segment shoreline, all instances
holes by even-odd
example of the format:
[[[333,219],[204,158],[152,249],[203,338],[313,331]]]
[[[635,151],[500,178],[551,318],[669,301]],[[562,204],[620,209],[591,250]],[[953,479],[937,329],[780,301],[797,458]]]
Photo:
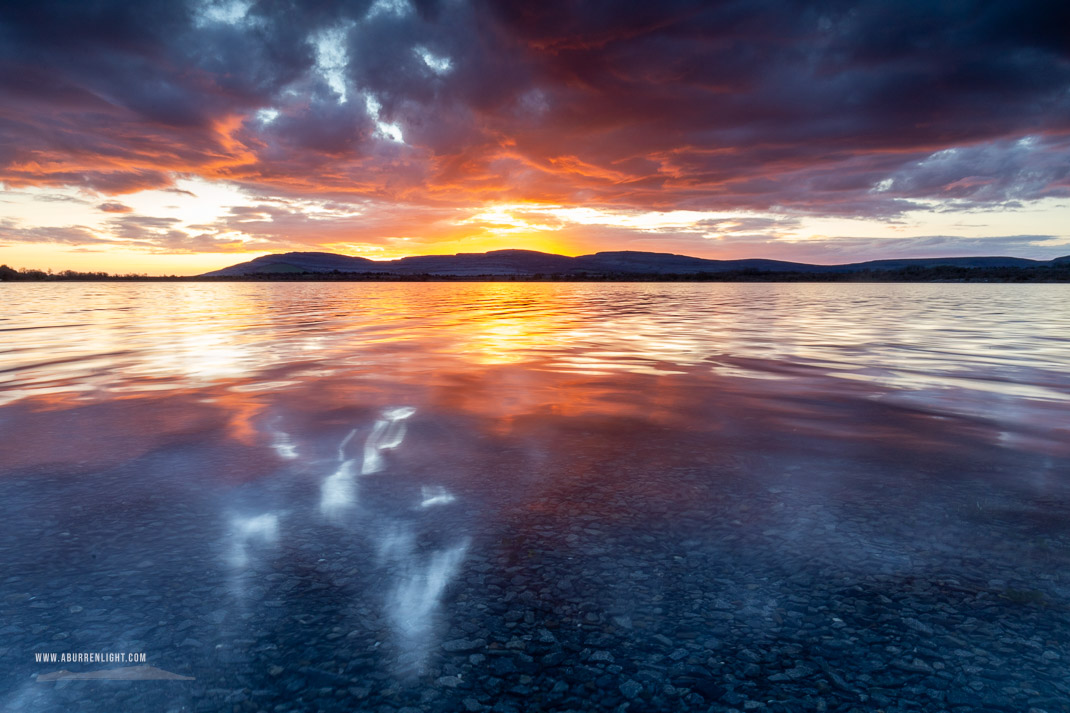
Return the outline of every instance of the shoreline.
[[[577,274],[457,275],[326,272],[285,273],[259,273],[237,276],[180,276],[116,275],[67,271],[53,274],[37,271],[29,271],[0,279],[2,283],[27,282],[517,282],[521,283],[542,282],[663,282],[667,283],[690,282],[872,283],[1036,283],[1056,284],[1070,283],[1070,266],[1064,267],[1008,268],[974,268],[942,267],[824,273],[753,271],[747,270],[708,274],[698,273],[651,274],[646,273]]]

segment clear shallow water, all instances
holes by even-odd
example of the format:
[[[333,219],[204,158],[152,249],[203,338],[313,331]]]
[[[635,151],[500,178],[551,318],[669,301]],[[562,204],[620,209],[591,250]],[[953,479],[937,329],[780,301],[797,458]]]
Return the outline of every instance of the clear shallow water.
[[[1063,709],[1068,698],[1068,476],[1070,472],[1070,291],[1056,285],[416,284],[86,284],[0,286],[0,553],[6,566],[0,576],[0,705],[6,710],[113,710],[122,705],[154,710],[478,710],[618,708],[666,710]],[[108,669],[107,664],[38,664],[34,652],[146,652],[148,664],[194,681],[35,681],[39,673]]]

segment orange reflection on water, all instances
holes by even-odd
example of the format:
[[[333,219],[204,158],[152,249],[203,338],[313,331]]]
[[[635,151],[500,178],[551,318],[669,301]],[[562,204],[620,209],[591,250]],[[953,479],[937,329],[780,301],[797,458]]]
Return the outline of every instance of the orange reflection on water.
[[[217,400],[196,392],[181,391],[164,394],[155,393],[119,396],[109,400],[92,402],[60,395],[42,396],[8,407],[4,428],[4,438],[0,440],[0,460],[6,469],[15,470],[45,465],[81,472],[101,470],[133,462],[154,452],[194,447],[203,442],[207,434],[229,433],[237,445],[255,445],[260,437],[249,416],[261,406],[223,395]],[[226,478],[245,479],[259,477],[263,472],[259,457],[253,455],[249,461],[228,463]]]
[[[1069,358],[1070,310],[1058,294],[1037,285],[1009,293],[994,285],[981,302],[935,285],[723,285],[496,283],[318,283],[234,284],[17,285],[8,290],[10,308],[0,360],[0,383],[7,397],[1,451],[10,467],[43,462],[118,462],[175,440],[227,438],[236,446],[266,448],[280,437],[268,424],[293,419],[312,438],[317,429],[349,429],[373,410],[409,403],[440,424],[460,423],[483,436],[551,441],[564,432],[625,432],[635,424],[673,439],[679,433],[734,434],[735,443],[761,443],[764,432],[798,435],[829,443],[864,445],[901,438],[916,448],[941,448],[965,438],[1057,455],[1067,452],[1065,428],[1050,418],[1070,401],[1064,366]],[[730,451],[733,445],[710,436],[711,450]],[[46,416],[46,411],[72,410],[69,416]]]

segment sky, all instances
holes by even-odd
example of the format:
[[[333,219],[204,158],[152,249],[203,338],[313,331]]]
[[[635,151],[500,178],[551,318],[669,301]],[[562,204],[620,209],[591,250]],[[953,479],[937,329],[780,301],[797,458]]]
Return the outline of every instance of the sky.
[[[625,0],[353,0],[96,0],[92,2],[38,1],[0,5],[0,262],[18,268],[100,270],[117,273],[196,274],[277,251],[330,251],[376,259],[519,248],[575,255],[611,250],[648,250],[723,259],[753,257],[835,263],[890,257],[1009,255],[1044,259],[1070,254],[1070,4],[1060,0],[971,1]]]

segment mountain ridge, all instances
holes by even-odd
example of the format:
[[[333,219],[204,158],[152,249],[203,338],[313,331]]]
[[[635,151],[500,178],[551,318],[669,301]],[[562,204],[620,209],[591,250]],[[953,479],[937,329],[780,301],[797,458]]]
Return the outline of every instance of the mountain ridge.
[[[1038,267],[1063,265],[1070,262],[1070,255],[1047,260],[1037,260],[1004,256],[986,256],[884,259],[832,265],[825,265],[757,258],[722,260],[701,258],[677,254],[636,251],[606,251],[573,257],[522,249],[504,249],[478,253],[412,256],[385,261],[325,252],[292,252],[267,255],[204,274],[200,277],[241,277],[250,275],[340,273],[387,275],[425,275],[441,277],[513,277],[599,275],[704,275],[738,271],[819,273],[838,273],[871,270],[900,270],[905,268],[956,267],[965,268]]]

